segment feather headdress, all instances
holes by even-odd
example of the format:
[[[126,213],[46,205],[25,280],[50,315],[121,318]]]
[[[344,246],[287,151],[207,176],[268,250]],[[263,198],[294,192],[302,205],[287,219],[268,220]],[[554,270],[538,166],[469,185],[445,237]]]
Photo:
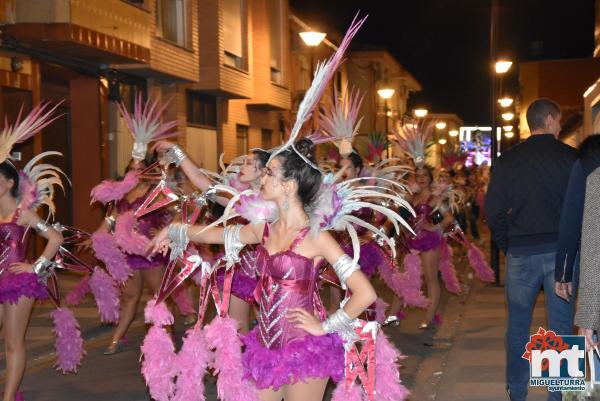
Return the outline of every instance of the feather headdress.
[[[318,166],[313,163],[300,152],[296,149],[294,144],[298,137],[301,129],[305,122],[308,121],[314,110],[316,108],[328,85],[342,61],[345,53],[351,41],[365,21],[367,17],[358,19],[358,15],[356,15],[344,37],[335,53],[326,61],[317,65],[312,83],[299,106],[295,121],[290,132],[288,141],[271,155],[271,159],[290,147],[295,152],[308,164],[315,169],[319,170]]]
[[[426,150],[431,135],[433,131],[434,124],[421,122],[417,124],[414,123],[398,125],[398,130],[393,130],[395,138],[395,142],[401,147],[403,151],[413,159],[416,167],[421,167],[425,164]]]
[[[342,157],[347,157],[352,151],[352,141],[354,136],[358,133],[363,117],[358,116],[360,107],[364,98],[357,89],[350,89],[346,88],[343,92],[341,99],[338,99],[336,95],[329,102],[329,108],[323,108],[319,116],[320,134],[311,138],[315,144],[320,144],[334,140]]]
[[[19,185],[20,203],[22,207],[29,209],[36,209],[41,205],[45,205],[48,207],[50,216],[54,215],[55,209],[53,199],[55,191],[54,187],[60,187],[64,191],[61,175],[65,177],[70,184],[69,180],[61,169],[48,163],[44,163],[36,164],[42,159],[49,156],[62,156],[61,152],[49,151],[39,154],[28,162],[22,171],[18,172],[20,176]]]
[[[157,140],[175,136],[180,133],[172,131],[177,125],[178,121],[161,122],[160,119],[168,104],[160,106],[158,99],[153,100],[149,98],[142,108],[142,96],[139,92],[135,101],[133,114],[129,113],[124,103],[119,103],[119,109],[130,132],[134,140],[134,144],[132,152],[132,157],[137,160],[142,160],[146,157],[147,147],[150,142]]]
[[[366,143],[366,154],[365,159],[370,163],[376,163],[382,160],[382,154],[385,150],[388,144],[388,140],[386,134],[378,132],[375,132],[368,135],[368,140]]]
[[[29,114],[22,120],[23,106],[21,107],[16,121],[13,125],[9,125],[5,119],[5,125],[3,129],[0,133],[0,163],[10,158],[10,153],[14,145],[25,141],[44,128],[62,115],[54,116],[52,115],[62,102],[60,102],[50,108],[50,102],[42,102],[33,108]]]

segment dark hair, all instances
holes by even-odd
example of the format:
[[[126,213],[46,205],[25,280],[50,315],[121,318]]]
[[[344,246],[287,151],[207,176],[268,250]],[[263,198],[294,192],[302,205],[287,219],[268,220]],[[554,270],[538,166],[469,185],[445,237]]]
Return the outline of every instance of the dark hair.
[[[9,161],[5,161],[0,164],[0,173],[8,180],[13,180],[13,185],[10,191],[11,196],[17,198],[19,194],[19,176],[18,172],[14,166]]]
[[[125,169],[125,174],[126,174],[131,170],[131,166],[132,164],[136,159],[131,158],[127,165]],[[152,164],[151,160],[145,159],[144,159],[140,161],[144,166],[145,167],[147,167],[151,165]]]
[[[348,155],[344,158],[350,160],[351,164],[352,163],[353,167],[357,169],[359,173],[361,172],[364,166],[364,164],[362,158],[355,150]]]
[[[430,166],[426,164],[421,167],[417,168],[415,171],[416,173],[416,170],[425,170],[429,178],[431,183],[433,183],[434,180],[433,175],[433,168]]]
[[[578,151],[578,158],[583,158],[589,156],[596,155],[600,154],[600,132],[589,136],[584,139],[579,146]]]
[[[321,184],[322,178],[321,172],[312,167],[299,155],[293,149],[287,149],[277,156],[281,159],[282,169],[282,175],[285,180],[293,179],[297,182],[298,188],[298,196],[304,206],[308,206],[313,202]],[[296,150],[314,164],[316,165],[315,150],[315,145],[310,139],[304,138],[295,144]]]
[[[257,160],[260,164],[260,168],[264,168],[268,162],[270,157],[270,153],[261,149],[252,149],[251,153],[256,156]]]
[[[560,107],[557,103],[550,99],[546,98],[539,98],[534,101],[527,109],[526,115],[527,123],[531,132],[537,129],[545,129],[545,121],[549,114],[554,118],[561,114]]]

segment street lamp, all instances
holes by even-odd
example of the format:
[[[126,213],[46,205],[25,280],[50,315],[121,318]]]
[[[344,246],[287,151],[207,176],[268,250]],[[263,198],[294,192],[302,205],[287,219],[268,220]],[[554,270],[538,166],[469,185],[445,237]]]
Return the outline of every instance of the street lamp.
[[[447,125],[446,122],[441,121],[441,122],[436,123],[435,126],[438,130],[442,130],[446,128]]]
[[[503,74],[507,72],[510,68],[512,65],[512,61],[504,60],[498,60],[495,64],[495,70],[497,74]]]
[[[511,98],[506,97],[504,98],[498,99],[498,103],[499,103],[501,107],[506,108],[512,105],[513,103],[513,99]]]
[[[391,115],[391,113],[388,108],[388,100],[394,95],[395,91],[393,88],[385,87],[377,91],[378,95],[383,99],[384,103],[384,128],[386,137],[389,133],[388,130],[388,120]],[[391,157],[392,149],[390,144],[387,149],[388,157]]]
[[[505,133],[505,137],[510,139],[511,138],[514,136],[514,132],[510,131],[506,131]]]
[[[311,47],[315,47],[319,45],[325,38],[326,37],[326,33],[319,32],[313,31],[307,31],[303,32],[300,32],[299,35],[306,45]]]
[[[455,137],[458,136],[459,133],[458,130],[451,130],[450,129],[449,134],[451,137]]]
[[[413,112],[416,117],[421,118],[425,117],[428,113],[428,110],[426,109],[415,109]]]
[[[447,141],[445,138],[440,138],[438,141],[438,142],[440,145],[444,145],[448,142]]]
[[[514,116],[515,115],[511,112],[506,112],[501,115],[502,117],[505,121],[509,121],[513,120]]]
[[[389,99],[394,95],[395,91],[394,89],[390,88],[381,88],[383,89],[379,89],[377,92],[380,97],[385,100]]]
[[[504,131],[508,132],[513,131],[513,126],[511,125],[505,125],[507,126],[503,126]]]

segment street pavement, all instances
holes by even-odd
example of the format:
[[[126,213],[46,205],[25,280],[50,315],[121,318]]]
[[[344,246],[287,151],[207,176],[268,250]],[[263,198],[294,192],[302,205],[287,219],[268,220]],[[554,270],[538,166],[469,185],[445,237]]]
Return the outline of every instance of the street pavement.
[[[410,400],[453,401],[457,400],[506,401],[504,375],[505,368],[504,339],[506,316],[503,288],[483,284],[471,278],[467,267],[464,253],[457,250],[455,262],[464,288],[463,295],[456,296],[443,292],[440,310],[444,320],[437,329],[424,331],[417,328],[423,317],[423,310],[409,310],[399,326],[385,328],[386,332],[406,357],[402,362],[401,374],[403,382],[412,392]],[[112,328],[98,324],[97,313],[90,298],[74,309],[82,327],[87,353],[79,373],[75,375],[61,375],[52,368],[54,358],[49,305],[38,305],[34,312],[28,334],[28,369],[21,387],[28,401],[58,401],[66,398],[84,401],[138,401],[150,399],[140,374],[139,349],[145,330],[141,315],[143,303],[139,307],[138,316],[128,334],[129,344],[122,353],[110,356],[102,356],[102,351],[109,341]],[[545,326],[545,309],[541,296],[536,306],[531,331],[536,331],[538,326]],[[206,378],[206,400],[217,400],[214,379]],[[71,274],[62,274],[61,285],[66,293],[76,282]],[[536,390],[530,392],[529,401],[546,400],[546,391]],[[375,286],[383,299],[389,299],[389,293],[379,281]],[[4,381],[4,358],[1,359],[0,384]],[[186,328],[178,324],[175,332],[180,336]],[[3,343],[0,348],[3,355]]]

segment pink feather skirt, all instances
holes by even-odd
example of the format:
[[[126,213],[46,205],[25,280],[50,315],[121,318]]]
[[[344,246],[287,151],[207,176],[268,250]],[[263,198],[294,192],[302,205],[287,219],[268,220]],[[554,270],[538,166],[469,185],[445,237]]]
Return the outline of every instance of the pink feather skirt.
[[[27,273],[15,274],[7,270],[7,268],[0,272],[0,303],[17,303],[20,297],[27,297],[39,300],[48,299],[48,294],[46,288],[43,284],[39,282],[36,274],[32,273]]]

